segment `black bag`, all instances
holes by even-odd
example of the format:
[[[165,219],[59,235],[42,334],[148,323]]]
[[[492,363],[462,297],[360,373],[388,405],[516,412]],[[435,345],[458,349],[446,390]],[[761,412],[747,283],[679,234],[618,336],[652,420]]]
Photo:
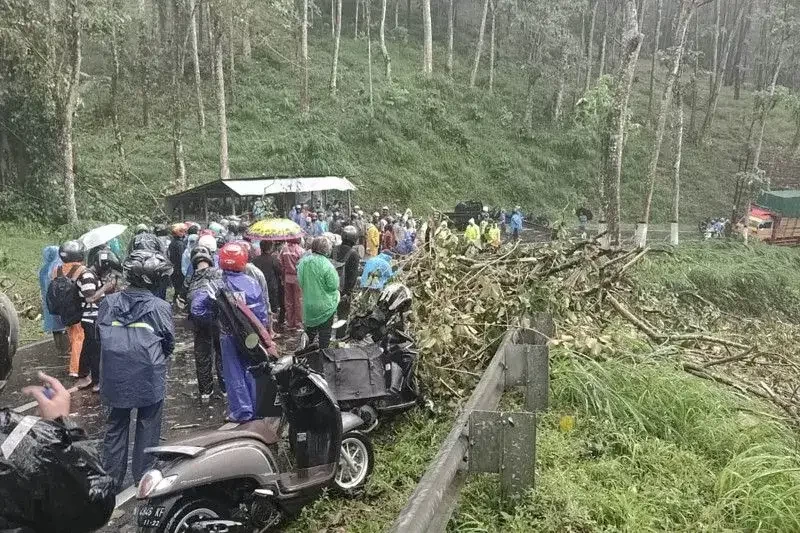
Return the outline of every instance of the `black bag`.
[[[52,280],[48,287],[46,297],[46,304],[50,313],[59,316],[64,325],[69,326],[79,323],[81,321],[83,310],[79,290],[77,283],[77,279],[83,271],[82,266],[74,266],[65,277],[63,267],[59,265],[56,277]]]
[[[85,440],[85,433],[67,421],[65,425],[15,413],[3,408],[0,412],[0,518],[0,524],[23,526],[37,532],[63,533],[77,533],[93,531],[105,525],[114,509],[115,497],[113,481],[103,470],[99,454],[92,442]]]
[[[386,372],[385,367],[386,363],[380,346],[370,343],[363,346],[351,346],[347,348],[327,349],[308,355],[309,365],[323,374],[337,401],[362,401],[381,398],[388,395]]]

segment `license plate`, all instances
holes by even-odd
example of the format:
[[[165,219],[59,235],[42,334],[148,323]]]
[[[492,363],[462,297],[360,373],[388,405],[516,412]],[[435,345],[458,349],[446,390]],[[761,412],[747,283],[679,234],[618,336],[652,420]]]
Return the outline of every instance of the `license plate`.
[[[165,506],[142,505],[137,507],[136,512],[138,527],[155,528],[159,526],[165,513]]]

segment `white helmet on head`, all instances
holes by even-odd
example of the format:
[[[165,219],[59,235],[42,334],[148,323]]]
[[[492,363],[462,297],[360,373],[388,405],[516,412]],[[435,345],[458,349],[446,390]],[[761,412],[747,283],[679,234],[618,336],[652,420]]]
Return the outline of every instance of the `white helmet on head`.
[[[198,239],[197,246],[206,248],[210,253],[215,253],[217,249],[217,240],[213,236],[209,235],[204,235]]]

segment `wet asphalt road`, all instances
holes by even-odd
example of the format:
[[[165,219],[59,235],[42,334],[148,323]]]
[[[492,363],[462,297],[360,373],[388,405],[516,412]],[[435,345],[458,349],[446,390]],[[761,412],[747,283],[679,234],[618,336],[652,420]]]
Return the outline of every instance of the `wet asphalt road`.
[[[204,429],[217,429],[225,423],[225,399],[220,395],[216,395],[207,403],[201,402],[198,395],[196,373],[194,363],[192,334],[186,317],[179,314],[176,318],[176,347],[168,373],[167,396],[165,400],[162,430],[162,440],[174,440]],[[2,404],[14,408],[28,408],[23,412],[35,415],[35,407],[30,405],[31,400],[20,392],[25,385],[38,384],[36,377],[39,370],[61,379],[66,387],[71,387],[75,379],[67,377],[67,361],[56,354],[53,341],[47,340],[20,348],[15,358],[12,376],[2,394]],[[72,414],[93,440],[97,438],[99,447],[104,433],[104,411],[98,395],[87,389],[72,393]],[[136,531],[132,523],[135,499],[131,499],[120,505],[109,524],[101,532]],[[277,340],[281,353],[285,353],[295,345],[295,339],[286,335]],[[129,468],[125,486],[130,487],[133,483]],[[120,495],[126,497],[132,491],[126,490]]]

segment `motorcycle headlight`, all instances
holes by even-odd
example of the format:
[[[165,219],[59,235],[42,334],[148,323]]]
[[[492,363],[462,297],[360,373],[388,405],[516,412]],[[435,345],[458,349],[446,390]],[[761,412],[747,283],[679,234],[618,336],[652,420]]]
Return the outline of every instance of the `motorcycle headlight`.
[[[178,477],[175,475],[164,477],[160,471],[154,469],[146,472],[141,479],[137,488],[137,499],[146,499],[152,494],[157,491],[162,491],[168,489]]]

